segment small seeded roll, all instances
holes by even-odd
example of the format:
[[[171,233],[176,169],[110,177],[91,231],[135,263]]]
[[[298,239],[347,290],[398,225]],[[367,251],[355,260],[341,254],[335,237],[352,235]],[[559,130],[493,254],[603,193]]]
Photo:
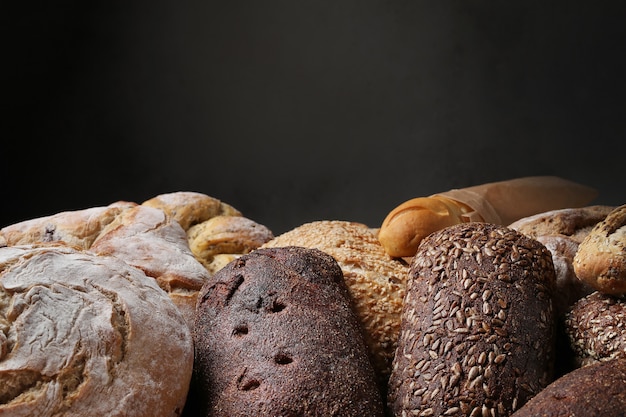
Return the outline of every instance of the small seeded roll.
[[[416,415],[427,416],[508,416],[549,383],[553,379],[554,363],[555,324],[552,300],[555,289],[555,273],[550,253],[542,244],[510,228],[486,223],[463,223],[435,232],[422,241],[411,265],[402,314],[401,331],[389,385],[388,405],[394,416]]]
[[[595,289],[607,294],[622,295],[626,294],[626,204],[616,208],[607,215],[605,219],[597,224],[579,246],[573,262],[574,270],[579,279],[587,283]]]
[[[579,366],[585,366],[593,362],[609,360],[615,358],[621,358],[626,359],[626,299],[598,292],[593,293],[575,303],[565,319],[565,330],[575,355],[575,363]]]
[[[383,416],[383,402],[351,302],[340,268],[331,256],[319,250],[299,247],[258,249],[231,262],[209,279],[202,289],[197,307],[193,335],[196,349],[194,367],[194,390],[199,416],[343,416]]]
[[[624,417],[626,408],[626,360],[612,360],[607,362],[602,362],[576,369],[556,380],[530,400],[525,405],[511,416],[514,417]]]

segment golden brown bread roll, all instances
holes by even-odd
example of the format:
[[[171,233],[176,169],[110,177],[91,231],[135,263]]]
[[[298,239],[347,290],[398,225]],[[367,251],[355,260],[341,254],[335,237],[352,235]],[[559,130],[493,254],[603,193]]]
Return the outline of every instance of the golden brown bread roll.
[[[414,255],[421,240],[430,233],[453,224],[475,221],[507,225],[521,218],[550,210],[587,205],[598,193],[592,188],[553,176],[521,177],[520,178],[484,184],[440,193],[427,197],[421,197],[404,202],[392,210],[385,218],[380,229],[379,238],[387,253],[395,257],[409,257]]]
[[[60,243],[42,245],[23,245],[0,248],[0,416],[70,417],[113,416],[140,417],[176,417],[181,415],[191,380],[193,361],[193,342],[190,330],[180,312],[154,280],[117,258],[97,255]]]
[[[229,262],[244,254],[249,253],[275,237],[270,229],[248,218],[242,216],[218,215],[190,227],[187,232],[189,247],[199,261],[203,264],[210,274],[214,274]]]
[[[575,273],[580,279],[599,291],[608,294],[621,295],[626,294],[626,205],[621,205],[609,213],[606,218],[597,224],[589,233],[579,246],[573,262]]]
[[[376,236],[376,231],[361,223],[335,220],[322,220],[304,224],[282,234],[262,246],[264,248],[287,246],[298,246],[319,249],[331,255],[338,263],[342,271],[365,335],[371,358],[381,385],[385,388],[390,371],[400,326],[400,316],[408,266],[404,261],[392,258],[386,254]]]
[[[240,211],[228,204],[223,202],[216,198],[201,193],[188,191],[179,191],[176,192],[160,194],[150,199],[143,202],[142,205],[160,209],[168,214],[182,226],[185,231],[194,225],[205,221],[216,216],[222,215],[231,216],[242,216]]]

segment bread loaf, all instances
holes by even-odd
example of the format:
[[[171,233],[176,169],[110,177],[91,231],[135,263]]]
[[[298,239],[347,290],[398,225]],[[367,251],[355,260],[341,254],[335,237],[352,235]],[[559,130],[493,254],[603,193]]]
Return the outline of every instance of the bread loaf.
[[[104,227],[110,223],[121,213],[137,205],[131,202],[117,202],[106,206],[89,208],[80,210],[62,212],[47,216],[27,220],[3,227],[0,231],[0,236],[4,242],[4,246],[28,245],[43,242],[61,242],[84,249],[89,249]]]
[[[193,335],[195,341],[194,386],[200,409],[199,416],[343,416],[383,416],[383,406],[365,344],[339,267],[331,256],[318,250],[299,247],[258,249],[233,261],[210,278],[201,291]]]
[[[451,225],[466,222],[486,222],[501,225],[508,225],[519,219],[551,210],[584,206],[597,197],[597,191],[590,187],[554,176],[535,176],[518,178],[451,190],[426,197],[420,197],[406,201],[395,208],[386,216],[380,228],[379,238],[387,253],[395,257],[409,257],[414,255],[421,240],[432,232]]]
[[[551,252],[555,268],[557,289],[555,299],[555,309],[560,318],[566,313],[574,302],[594,291],[593,287],[578,278],[574,270],[573,261],[580,244],[598,222],[603,220],[616,207],[603,205],[596,205],[576,208],[569,208],[549,211],[523,218],[508,226],[542,243]]]
[[[160,194],[141,203],[142,205],[159,209],[165,212],[181,225],[186,232],[191,227],[217,216],[242,216],[241,212],[232,206],[218,199],[199,192],[182,191]]]
[[[63,417],[119,416],[134,417],[173,417],[181,415],[191,379],[193,360],[193,344],[190,331],[179,310],[151,278],[117,258],[100,256],[65,245],[52,243],[40,246],[15,246],[0,248],[0,415],[12,416]]]
[[[142,203],[142,205],[160,209],[169,215],[181,225],[187,234],[189,247],[194,255],[212,275],[232,260],[257,248],[274,237],[273,233],[269,228],[243,216],[241,212],[230,205],[219,200],[201,193],[184,191],[180,191],[158,195]]]
[[[170,297],[178,307],[191,328],[198,294],[201,287],[209,276],[208,272],[195,257],[189,248],[186,234],[180,225],[164,212],[159,209],[138,205],[121,213],[102,230],[89,249],[94,253],[116,257],[141,270],[148,276],[156,280],[158,284]]]
[[[432,233],[422,241],[410,267],[402,314],[401,331],[390,377],[388,403],[394,416],[417,415],[448,416],[508,416],[552,381],[554,362],[555,323],[552,301],[555,288],[555,274],[550,253],[542,244],[510,228],[487,223],[471,222],[451,226]]]
[[[607,362],[599,362],[582,368],[578,368],[552,382],[551,384],[532,398],[511,417],[624,417],[626,410],[626,360],[612,360]]]
[[[574,360],[576,366],[584,366],[594,362],[620,358],[626,359],[626,299],[621,298],[596,291],[576,302],[566,316],[565,321],[565,329],[575,355]]]
[[[585,282],[597,290],[607,294],[622,295],[626,294],[626,205],[622,205],[611,211],[604,220],[596,224],[579,246],[573,262],[575,272],[579,279]]]
[[[324,220],[307,223],[281,234],[261,247],[298,246],[319,249],[331,255],[337,262],[341,269],[364,333],[374,367],[381,387],[386,390],[400,327],[400,317],[408,269],[408,265],[401,259],[395,259],[386,254],[376,235],[376,231],[361,223],[335,220]]]

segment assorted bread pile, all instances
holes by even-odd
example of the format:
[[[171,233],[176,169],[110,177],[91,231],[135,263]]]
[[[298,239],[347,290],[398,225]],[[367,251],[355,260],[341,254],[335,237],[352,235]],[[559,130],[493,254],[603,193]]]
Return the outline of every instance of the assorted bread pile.
[[[182,191],[159,195],[141,203],[119,201],[106,206],[59,213],[6,226],[0,229],[0,416],[127,416],[131,417],[210,416],[490,416],[623,416],[626,409],[626,206],[590,205],[597,194],[594,189],[556,177],[528,177],[486,184],[412,199],[391,210],[379,227],[346,220],[324,219],[300,225],[278,236],[225,202],[201,193]]]

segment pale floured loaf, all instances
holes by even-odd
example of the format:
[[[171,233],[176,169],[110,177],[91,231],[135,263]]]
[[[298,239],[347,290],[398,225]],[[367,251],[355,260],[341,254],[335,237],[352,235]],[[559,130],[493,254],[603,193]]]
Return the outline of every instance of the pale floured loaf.
[[[193,343],[190,330],[179,310],[154,281],[139,270],[116,258],[97,255],[62,244],[49,244],[38,246],[16,246],[0,248],[0,415],[12,416],[63,417],[121,416],[130,417],[173,417],[181,415],[191,380],[193,361]]]
[[[451,226],[432,233],[422,241],[411,264],[402,314],[401,330],[389,384],[388,404],[393,416],[508,416],[552,381],[554,367],[555,323],[552,302],[555,286],[555,274],[550,254],[542,244],[512,229],[488,223],[471,222]]]
[[[40,242],[61,242],[84,249],[88,249],[104,228],[110,223],[121,213],[130,208],[134,207],[137,203],[127,202],[117,202],[110,205],[77,210],[60,212],[55,214],[27,220],[6,226],[0,229],[0,235],[6,246],[32,244]]]
[[[170,297],[178,307],[191,326],[198,294],[201,287],[209,276],[208,272],[195,257],[189,248],[186,234],[180,225],[164,212],[159,209],[138,205],[119,215],[102,230],[89,249],[98,254],[118,257],[129,264],[142,270],[148,276],[155,279],[158,284]]]
[[[376,230],[360,223],[335,220],[322,220],[304,224],[278,236],[261,247],[298,246],[319,249],[333,256],[341,268],[358,316],[362,325],[373,363],[381,384],[385,387],[390,371],[400,326],[400,316],[408,266],[403,260],[393,258],[386,254],[376,235]]]

